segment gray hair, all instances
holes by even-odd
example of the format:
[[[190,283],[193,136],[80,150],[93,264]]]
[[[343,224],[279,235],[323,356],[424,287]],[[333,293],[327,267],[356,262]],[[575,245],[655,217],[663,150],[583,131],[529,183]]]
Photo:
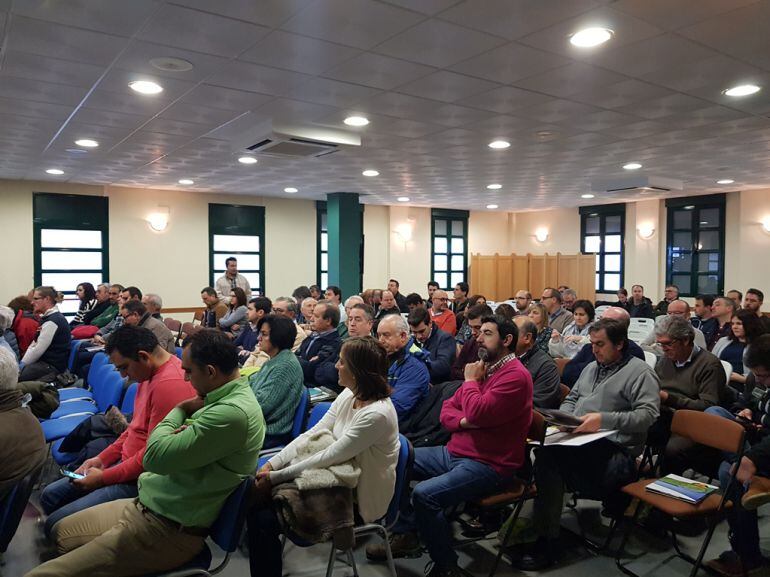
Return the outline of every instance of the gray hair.
[[[667,315],[662,318],[659,322],[655,324],[654,330],[656,338],[666,336],[674,340],[678,340],[682,341],[687,340],[690,342],[694,342],[694,330],[692,325],[689,320],[683,317]]]
[[[410,332],[408,324],[406,319],[400,314],[397,314],[389,314],[385,316],[380,320],[380,324],[387,321],[392,321],[396,330],[400,333],[404,333],[409,334]]]
[[[0,347],[0,391],[15,389],[18,382],[18,373],[19,375],[18,363],[15,356],[11,351],[4,347]]]
[[[11,327],[15,318],[15,314],[13,310],[9,307],[0,305],[0,332],[7,330]]]
[[[108,291],[111,285],[108,283],[99,283],[96,288],[98,289],[103,287],[104,288]]]
[[[344,306],[347,307],[351,307],[355,304],[359,304],[364,303],[364,301],[362,297],[358,295],[352,295],[345,300]]]
[[[285,302],[287,311],[296,314],[298,311],[298,306],[295,300],[291,297],[281,296],[276,299],[275,302]]]
[[[307,297],[302,301],[301,306],[303,306],[306,304],[304,303],[312,302],[315,307],[316,303],[317,305],[319,301],[312,297]]]
[[[144,295],[149,303],[154,307],[161,311],[163,304],[162,299],[159,295],[152,293],[148,293]]]
[[[577,298],[577,294],[575,290],[573,289],[568,288],[567,290],[566,288],[562,294],[562,297],[569,296],[567,295]]]

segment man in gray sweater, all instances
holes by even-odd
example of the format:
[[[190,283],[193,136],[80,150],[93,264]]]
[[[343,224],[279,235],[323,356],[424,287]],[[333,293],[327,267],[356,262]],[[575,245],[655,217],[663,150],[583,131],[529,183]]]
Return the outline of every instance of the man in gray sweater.
[[[537,334],[537,326],[526,316],[516,316],[513,321],[519,329],[517,343],[515,352],[517,357],[530,373],[533,380],[533,403],[536,408],[558,408],[561,400],[560,379],[558,369],[553,359],[544,351],[535,345]]]
[[[659,415],[659,384],[656,375],[645,362],[631,355],[628,350],[627,326],[618,320],[602,319],[590,328],[590,338],[596,360],[586,366],[560,409],[581,418],[582,423],[574,433],[592,433],[603,429],[617,431],[612,435],[578,447],[548,446],[540,449],[537,456],[536,483],[538,490],[534,503],[533,523],[539,537],[534,546],[526,548],[512,562],[516,568],[529,571],[544,569],[554,562],[562,548],[558,540],[565,487],[586,497],[603,501],[606,510],[613,516],[621,515],[629,502],[619,489],[636,478],[635,457],[642,452],[648,430]]]

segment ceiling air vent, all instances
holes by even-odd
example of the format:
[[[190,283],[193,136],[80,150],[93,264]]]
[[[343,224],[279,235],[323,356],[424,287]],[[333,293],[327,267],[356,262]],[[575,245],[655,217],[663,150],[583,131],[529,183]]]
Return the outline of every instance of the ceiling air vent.
[[[647,194],[655,194],[663,192],[680,191],[683,189],[683,182],[680,180],[662,177],[641,175],[633,175],[635,176],[622,177],[611,179],[607,179],[591,182],[591,192],[601,195],[618,194],[626,194],[633,193],[642,195]]]

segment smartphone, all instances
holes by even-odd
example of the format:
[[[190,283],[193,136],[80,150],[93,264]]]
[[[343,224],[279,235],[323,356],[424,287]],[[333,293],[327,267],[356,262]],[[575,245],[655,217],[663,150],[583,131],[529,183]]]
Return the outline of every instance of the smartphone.
[[[60,468],[60,473],[64,476],[68,477],[71,479],[81,479],[85,477],[85,475],[73,472],[62,468],[61,470]]]

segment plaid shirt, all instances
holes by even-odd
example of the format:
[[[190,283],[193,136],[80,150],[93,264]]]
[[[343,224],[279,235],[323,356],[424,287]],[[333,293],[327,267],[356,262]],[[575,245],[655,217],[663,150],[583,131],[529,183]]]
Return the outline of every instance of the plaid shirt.
[[[492,376],[496,372],[505,364],[515,359],[516,357],[515,353],[510,353],[502,358],[487,369],[486,377],[488,378]]]

